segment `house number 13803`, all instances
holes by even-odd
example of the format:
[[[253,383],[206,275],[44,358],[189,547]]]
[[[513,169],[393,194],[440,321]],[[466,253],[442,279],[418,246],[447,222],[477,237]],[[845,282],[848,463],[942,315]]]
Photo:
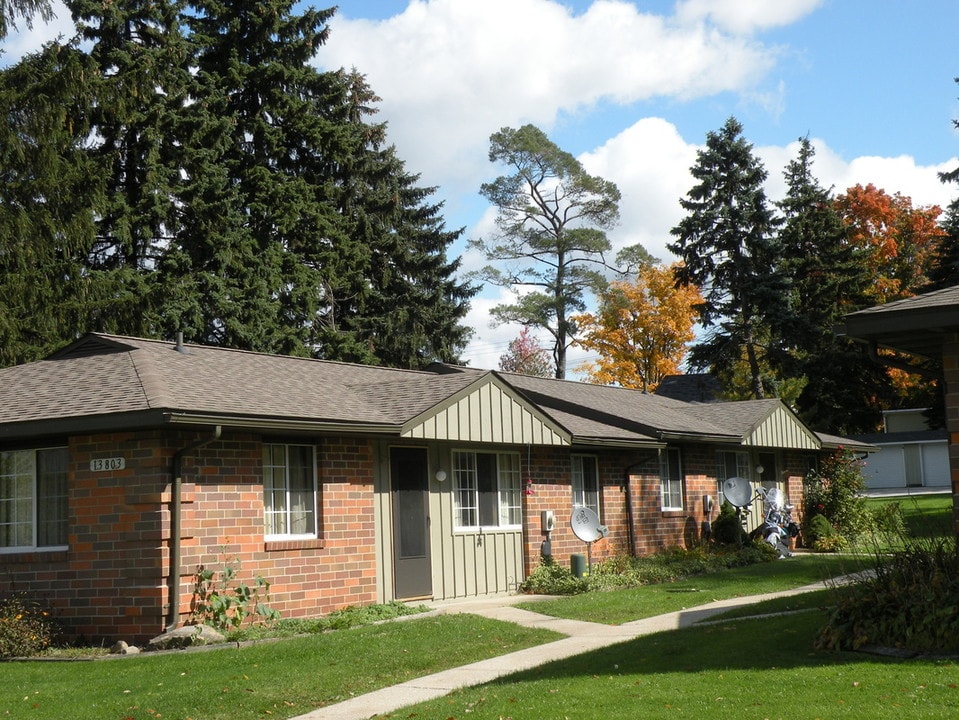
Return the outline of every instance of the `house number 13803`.
[[[122,457],[115,457],[109,458],[92,459],[90,462],[90,471],[95,472],[121,470],[125,468],[125,459]]]

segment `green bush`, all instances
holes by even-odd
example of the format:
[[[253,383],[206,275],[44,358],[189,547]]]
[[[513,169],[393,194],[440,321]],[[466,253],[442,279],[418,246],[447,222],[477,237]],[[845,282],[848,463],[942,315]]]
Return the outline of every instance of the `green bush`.
[[[711,525],[711,540],[719,545],[742,546],[748,542],[748,536],[743,527],[738,512],[728,501],[724,501],[721,506],[719,515]]]
[[[557,595],[568,595],[582,593],[588,589],[587,580],[574,577],[569,569],[560,565],[551,557],[543,557],[539,566],[535,568],[520,586],[520,590],[527,593]]]
[[[22,595],[0,598],[0,658],[25,657],[35,656],[53,645],[60,637],[59,629],[50,612],[37,603],[29,600]]]
[[[959,551],[954,537],[929,540],[889,554],[876,553],[876,573],[844,589],[828,622],[817,637],[816,646],[823,649],[858,649],[865,645],[877,645],[926,652],[959,652]]]

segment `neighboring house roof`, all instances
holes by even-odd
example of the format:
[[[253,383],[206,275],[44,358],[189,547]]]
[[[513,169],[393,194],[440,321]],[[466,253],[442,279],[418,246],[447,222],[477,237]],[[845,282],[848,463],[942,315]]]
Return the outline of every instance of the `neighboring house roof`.
[[[940,357],[944,334],[959,331],[959,285],[949,288],[879,305],[846,315],[844,321],[843,333],[851,338],[861,340],[884,347],[930,358]]]
[[[818,449],[820,441],[778,400],[702,404],[688,403],[633,390],[444,365],[416,371],[350,364],[93,333],[42,361],[0,370],[0,440],[170,425],[218,425],[267,431],[332,431],[454,441],[589,446],[611,445],[661,447],[668,441],[692,441],[751,446]]]
[[[722,391],[721,384],[715,376],[708,373],[687,373],[689,374],[671,375],[663,378],[656,388],[654,393],[657,395],[687,402],[698,402],[703,403],[720,401]]]
[[[948,442],[949,435],[946,429],[939,429],[935,430],[922,430],[865,434],[856,436],[855,440],[875,446],[908,444]]]

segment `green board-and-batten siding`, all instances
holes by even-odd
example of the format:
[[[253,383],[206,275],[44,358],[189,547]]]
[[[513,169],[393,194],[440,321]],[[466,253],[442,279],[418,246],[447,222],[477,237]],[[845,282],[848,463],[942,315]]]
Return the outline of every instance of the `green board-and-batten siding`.
[[[532,445],[569,446],[570,435],[490,376],[482,381],[454,396],[449,402],[410,422],[402,431],[402,436],[414,439]]]

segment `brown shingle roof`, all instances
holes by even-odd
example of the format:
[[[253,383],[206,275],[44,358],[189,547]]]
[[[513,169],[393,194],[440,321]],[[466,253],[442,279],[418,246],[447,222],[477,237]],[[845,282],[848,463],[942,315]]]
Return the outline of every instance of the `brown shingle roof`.
[[[324,426],[360,432],[398,434],[404,424],[437,408],[486,377],[496,376],[538,412],[570,433],[574,444],[625,444],[654,445],[677,439],[737,444],[780,403],[776,400],[700,405],[627,389],[449,366],[411,371],[193,345],[179,346],[168,342],[93,333],[44,361],[0,370],[0,437],[48,433],[94,429],[155,426],[168,422],[302,429]]]

